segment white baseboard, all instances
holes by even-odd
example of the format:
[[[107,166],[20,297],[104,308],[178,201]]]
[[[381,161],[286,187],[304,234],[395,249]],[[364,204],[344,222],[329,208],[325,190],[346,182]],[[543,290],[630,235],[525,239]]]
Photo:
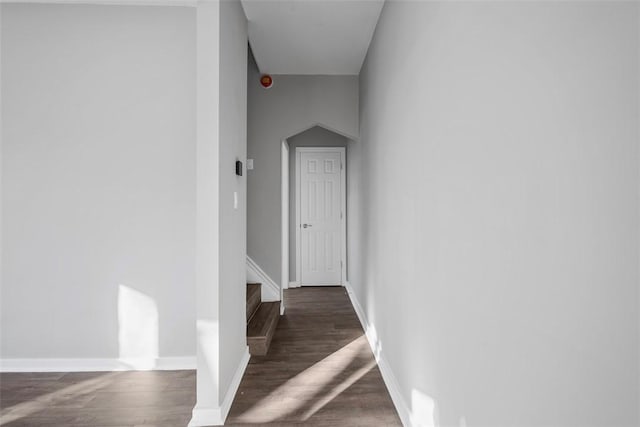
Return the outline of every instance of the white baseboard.
[[[199,427],[219,425],[223,425],[227,417],[250,358],[248,347],[247,347],[233,377],[230,385],[227,391],[220,407],[200,407],[197,403],[192,412],[192,418],[187,427]]]
[[[289,288],[296,288],[301,286],[299,282],[295,281],[291,282],[289,282]]]
[[[247,257],[247,277],[249,282],[258,282],[262,284],[261,293],[262,301],[267,302],[280,301],[280,286],[270,278],[260,267],[257,263],[248,256]]]
[[[199,1],[195,0],[50,0],[45,3],[53,4],[92,5],[125,6],[172,6],[197,7]],[[27,3],[34,3],[34,0],[12,0],[12,3],[18,3],[22,4]],[[0,3],[4,3],[6,1],[0,1]]]
[[[224,422],[229,412],[234,399],[240,384],[249,362],[250,358],[249,348],[247,347],[233,377],[230,385],[226,393],[221,406],[222,413]]]
[[[187,356],[189,357],[173,357],[151,358],[129,359],[106,359],[92,358],[70,359],[41,359],[37,358],[17,359],[0,359],[0,372],[92,372],[125,371],[170,370],[192,370],[196,369],[196,357]]]
[[[222,417],[222,413],[221,408],[202,408],[196,405],[191,412],[191,420],[187,426],[188,427],[218,426],[224,425],[224,421]]]
[[[345,282],[345,286],[357,316],[362,326],[370,346],[380,369],[383,379],[398,413],[402,423],[406,427],[413,426],[411,411],[405,400],[400,392],[400,387],[394,374],[384,356],[382,347],[378,339],[375,326],[369,323],[365,313],[357,298],[351,285],[349,282]]]
[[[196,405],[192,411],[192,417],[188,424],[188,427],[216,426],[220,425],[224,425],[224,421],[222,416],[220,407],[217,408],[201,407],[196,404]]]

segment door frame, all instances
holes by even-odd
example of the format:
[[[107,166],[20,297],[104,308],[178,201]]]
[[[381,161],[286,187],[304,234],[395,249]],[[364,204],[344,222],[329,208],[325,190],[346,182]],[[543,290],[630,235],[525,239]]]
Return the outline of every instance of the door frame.
[[[295,272],[295,278],[297,286],[305,286],[301,280],[302,263],[301,254],[302,251],[301,244],[301,170],[300,166],[301,160],[301,154],[304,152],[332,152],[340,154],[341,166],[340,174],[341,206],[341,253],[340,257],[341,263],[341,276],[340,285],[345,286],[347,279],[347,272],[346,253],[347,249],[346,234],[346,218],[347,214],[346,209],[346,147],[295,147],[295,153],[296,157],[295,170],[296,201],[295,206],[296,231]],[[313,284],[317,286],[323,284]]]
[[[284,314],[285,308],[284,289],[288,289],[289,277],[289,207],[290,202],[289,191],[289,154],[290,148],[287,140],[283,139],[281,145],[281,208],[282,212],[281,217],[281,273],[280,296],[280,309],[281,315]]]

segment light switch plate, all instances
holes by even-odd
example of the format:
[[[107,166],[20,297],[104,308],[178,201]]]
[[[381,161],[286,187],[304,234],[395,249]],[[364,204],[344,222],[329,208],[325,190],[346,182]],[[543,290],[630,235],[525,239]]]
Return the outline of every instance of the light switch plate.
[[[247,171],[248,170],[253,170],[254,168],[254,159],[247,159],[246,164]]]
[[[233,203],[234,209],[238,209],[238,194],[239,193],[235,192],[233,194]]]

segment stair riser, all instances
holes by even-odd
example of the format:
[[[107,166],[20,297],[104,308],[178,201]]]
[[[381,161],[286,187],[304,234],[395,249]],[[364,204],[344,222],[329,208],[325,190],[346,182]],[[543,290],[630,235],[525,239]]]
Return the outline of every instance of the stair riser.
[[[276,330],[280,315],[279,310],[279,303],[262,303],[259,308],[257,313],[248,326],[248,333],[247,342],[250,354],[256,356],[262,356],[266,355]]]
[[[278,317],[274,317],[271,321],[270,332],[266,337],[262,338],[249,339],[248,342],[249,347],[249,351],[251,355],[259,356],[263,356],[267,354],[269,348],[274,335],[275,331],[277,325]]]
[[[247,302],[246,321],[248,322],[255,313],[257,310],[261,302],[261,299],[260,292],[257,292],[250,296],[249,297]]]

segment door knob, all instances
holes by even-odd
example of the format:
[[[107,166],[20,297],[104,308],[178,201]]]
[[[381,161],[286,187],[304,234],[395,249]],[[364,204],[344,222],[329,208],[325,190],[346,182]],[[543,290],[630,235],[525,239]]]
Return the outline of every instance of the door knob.
[[[310,224],[303,224],[302,227],[305,228],[312,227],[312,225]]]

